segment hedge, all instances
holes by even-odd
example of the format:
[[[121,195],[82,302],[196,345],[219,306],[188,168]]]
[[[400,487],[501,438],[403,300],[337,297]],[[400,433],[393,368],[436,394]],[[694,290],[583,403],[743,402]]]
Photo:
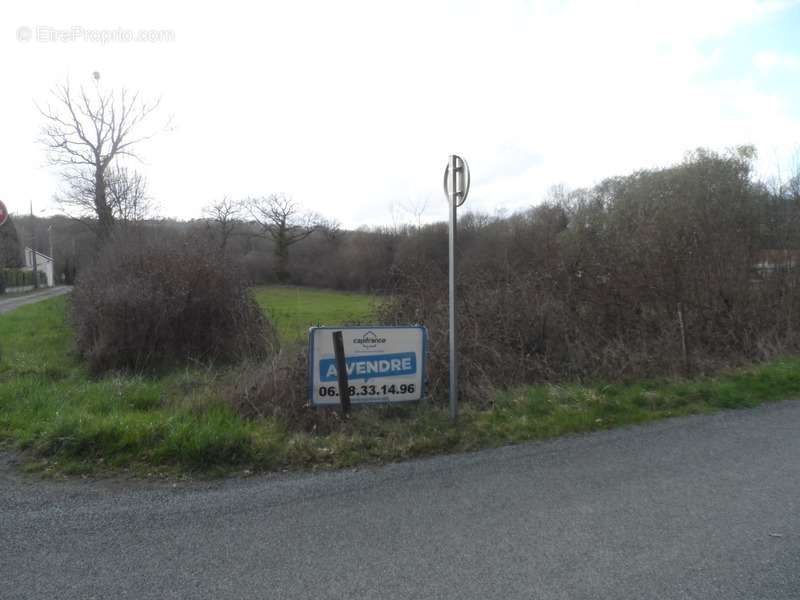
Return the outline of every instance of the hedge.
[[[4,293],[7,288],[26,286],[34,285],[34,276],[32,270],[12,269],[0,269],[0,293]],[[46,274],[42,271],[37,271],[40,285],[46,285],[47,281]]]

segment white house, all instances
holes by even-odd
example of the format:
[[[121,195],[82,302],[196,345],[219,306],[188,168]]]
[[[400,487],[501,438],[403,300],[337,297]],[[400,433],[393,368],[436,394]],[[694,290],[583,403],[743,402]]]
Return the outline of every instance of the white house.
[[[54,259],[40,252],[33,250],[29,247],[26,247],[24,252],[25,258],[24,270],[33,270],[35,260],[36,270],[45,273],[48,288],[55,286],[54,265]]]

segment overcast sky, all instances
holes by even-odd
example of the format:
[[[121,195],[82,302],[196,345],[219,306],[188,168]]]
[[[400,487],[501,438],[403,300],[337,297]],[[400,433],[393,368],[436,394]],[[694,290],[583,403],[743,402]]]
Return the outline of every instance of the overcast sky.
[[[448,154],[459,153],[470,163],[473,185],[466,207],[489,212],[510,211],[540,203],[551,185],[563,183],[571,187],[590,185],[607,176],[675,163],[697,145],[719,149],[748,142],[758,146],[762,172],[787,171],[800,151],[800,6],[799,2],[711,1],[448,2],[316,1],[182,3],[154,2],[25,2],[0,3],[0,196],[13,212],[25,211],[31,199],[37,211],[54,212],[58,180],[36,140],[43,123],[34,102],[46,103],[49,91],[58,82],[92,85],[92,72],[99,71],[104,88],[125,86],[162,101],[155,127],[172,117],[172,127],[141,147],[142,164],[161,216],[199,217],[202,206],[227,194],[236,198],[282,191],[307,208],[352,226],[414,220],[410,213],[426,204],[425,221],[447,217],[441,181]],[[151,41],[124,40],[146,29]]]

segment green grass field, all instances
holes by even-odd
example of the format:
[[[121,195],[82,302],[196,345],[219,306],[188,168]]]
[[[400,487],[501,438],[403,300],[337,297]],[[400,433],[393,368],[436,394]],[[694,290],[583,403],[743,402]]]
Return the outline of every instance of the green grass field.
[[[308,328],[312,326],[327,325],[361,324],[369,321],[374,313],[376,298],[362,294],[282,286],[256,288],[254,293],[258,303],[277,325],[279,335],[283,341],[307,341]]]
[[[59,297],[0,315],[0,443],[24,452],[29,469],[51,474],[125,472],[138,475],[217,474],[258,470],[325,468],[379,463],[438,453],[471,450],[567,434],[640,423],[678,415],[704,413],[796,397],[800,392],[800,358],[787,358],[711,378],[688,381],[654,381],[631,385],[537,385],[496,392],[491,409],[483,410],[464,405],[458,425],[449,424],[444,404],[426,403],[421,406],[356,409],[351,422],[331,435],[292,433],[277,419],[243,420],[217,395],[215,383],[225,372],[196,367],[153,378],[123,374],[93,380],[73,352],[69,326],[65,322],[65,297]],[[326,291],[263,287],[256,292],[259,302],[277,319],[280,331],[286,340],[304,338],[306,326],[317,322],[331,324],[368,319],[372,298]]]

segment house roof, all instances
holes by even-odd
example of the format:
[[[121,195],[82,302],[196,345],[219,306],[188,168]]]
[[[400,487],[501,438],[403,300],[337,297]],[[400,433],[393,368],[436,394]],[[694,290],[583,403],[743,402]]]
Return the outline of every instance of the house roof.
[[[26,256],[30,253],[34,253],[39,257],[43,258],[47,261],[53,261],[55,260],[51,257],[46,255],[36,250],[34,250],[29,247],[25,247],[25,250]]]

